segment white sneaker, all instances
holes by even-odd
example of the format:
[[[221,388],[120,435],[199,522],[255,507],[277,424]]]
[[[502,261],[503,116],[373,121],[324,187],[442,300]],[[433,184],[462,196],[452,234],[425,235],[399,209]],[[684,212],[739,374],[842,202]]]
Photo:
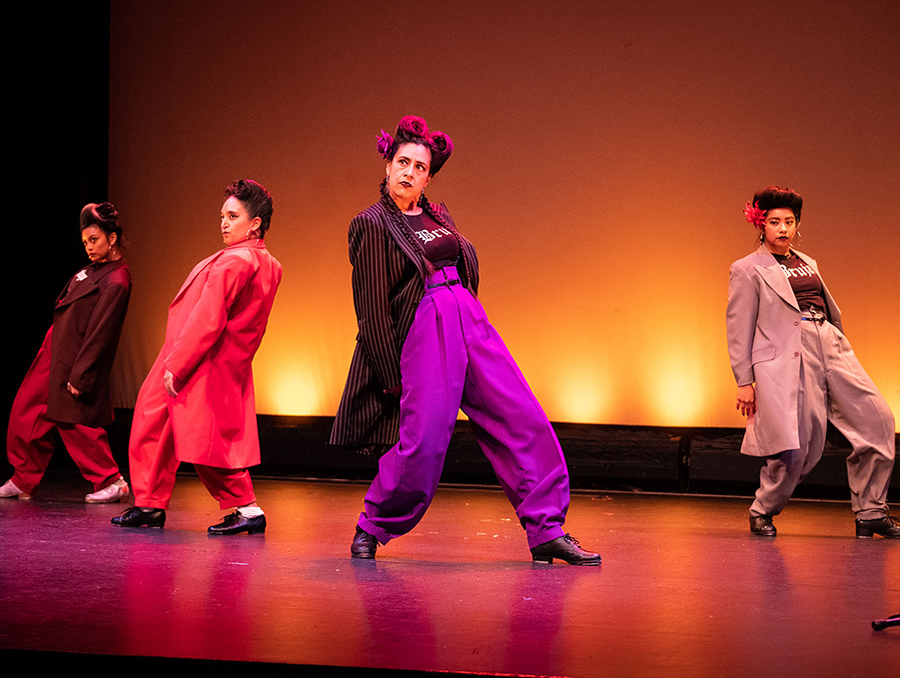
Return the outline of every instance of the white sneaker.
[[[112,503],[117,502],[129,494],[129,487],[121,476],[118,480],[104,488],[95,492],[85,496],[85,503]]]
[[[12,479],[9,479],[0,489],[0,498],[6,498],[31,499],[31,495],[23,492],[13,483]]]

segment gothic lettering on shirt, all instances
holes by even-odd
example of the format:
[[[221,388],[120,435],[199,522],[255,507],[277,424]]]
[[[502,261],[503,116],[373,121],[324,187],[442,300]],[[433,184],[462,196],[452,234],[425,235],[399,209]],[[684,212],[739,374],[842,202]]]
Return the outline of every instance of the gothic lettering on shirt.
[[[801,262],[801,265],[797,266],[789,267],[784,263],[780,264],[787,278],[796,277],[811,277],[816,275],[815,271],[807,264]]]
[[[443,237],[445,235],[451,235],[451,232],[447,229],[442,227],[430,231],[426,229],[414,232],[425,244],[437,238]]]

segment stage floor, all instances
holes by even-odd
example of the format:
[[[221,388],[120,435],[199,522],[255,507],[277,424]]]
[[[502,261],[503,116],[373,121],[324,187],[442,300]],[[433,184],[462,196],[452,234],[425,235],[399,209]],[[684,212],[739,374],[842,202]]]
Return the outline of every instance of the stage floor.
[[[900,674],[900,627],[874,632],[869,622],[900,612],[900,540],[856,540],[849,502],[794,501],[776,521],[780,536],[767,540],[750,536],[746,517],[750,499],[621,493],[573,494],[566,530],[604,557],[601,567],[532,564],[524,535],[501,491],[489,489],[442,487],[424,520],[414,532],[379,549],[377,561],[350,560],[349,546],[366,487],[362,484],[257,479],[256,489],[269,523],[266,535],[210,538],[205,529],[223,516],[195,476],[179,477],[165,529],[120,529],[108,523],[127,506],[82,504],[88,485],[76,476],[50,475],[32,502],[0,499],[0,649],[328,666],[523,675],[588,676],[790,676],[894,678]]]

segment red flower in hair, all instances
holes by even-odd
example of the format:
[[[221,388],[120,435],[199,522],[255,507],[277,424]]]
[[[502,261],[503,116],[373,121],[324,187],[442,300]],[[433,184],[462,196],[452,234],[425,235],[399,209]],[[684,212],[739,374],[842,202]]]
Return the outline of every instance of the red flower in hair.
[[[383,128],[377,142],[377,149],[384,159],[387,160],[389,156],[393,143],[393,139]]]
[[[753,224],[758,229],[762,230],[764,226],[767,210],[763,210],[758,207],[758,202],[754,202],[751,207],[750,201],[748,201],[743,210],[747,222]]]

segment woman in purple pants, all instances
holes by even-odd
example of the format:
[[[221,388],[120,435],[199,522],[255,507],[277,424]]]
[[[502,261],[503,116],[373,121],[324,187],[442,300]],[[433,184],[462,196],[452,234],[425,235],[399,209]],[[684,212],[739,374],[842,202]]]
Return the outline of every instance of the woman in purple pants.
[[[599,565],[601,556],[586,551],[562,529],[569,501],[569,483],[565,461],[553,428],[477,299],[478,263],[473,245],[459,234],[445,206],[429,203],[423,190],[453,152],[452,142],[445,133],[429,130],[424,119],[408,115],[401,120],[394,139],[383,130],[377,148],[387,162],[380,201],[354,218],[348,233],[355,308],[359,327],[357,345],[329,443],[380,453],[379,472],[368,491],[351,548],[353,558],[374,558],[377,546],[409,532],[420,521],[434,497],[459,408],[468,415],[481,448],[487,456],[526,533],[533,560],[551,562],[555,557],[576,565]]]

